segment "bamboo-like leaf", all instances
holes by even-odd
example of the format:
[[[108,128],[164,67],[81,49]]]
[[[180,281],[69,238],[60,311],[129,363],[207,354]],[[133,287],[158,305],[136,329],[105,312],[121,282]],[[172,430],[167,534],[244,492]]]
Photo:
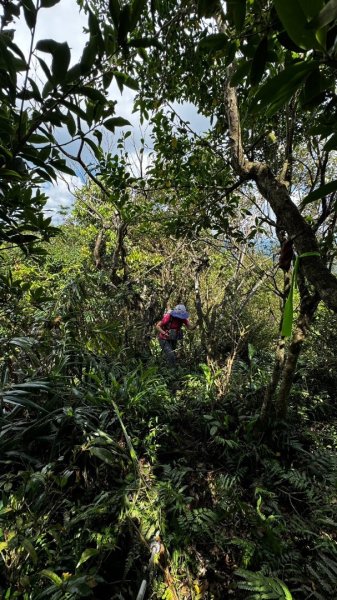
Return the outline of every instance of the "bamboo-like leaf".
[[[96,556],[99,552],[97,549],[93,548],[88,548],[82,552],[80,559],[77,564],[76,567],[77,568],[93,556]]]
[[[49,579],[55,584],[58,586],[61,586],[62,584],[62,579],[54,572],[48,569],[42,569],[44,570],[40,571],[40,575]]]

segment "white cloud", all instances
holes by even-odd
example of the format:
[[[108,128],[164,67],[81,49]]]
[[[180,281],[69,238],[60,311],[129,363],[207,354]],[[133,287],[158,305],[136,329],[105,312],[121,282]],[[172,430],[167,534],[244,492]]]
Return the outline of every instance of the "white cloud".
[[[68,212],[72,205],[74,200],[74,193],[83,186],[83,182],[80,178],[65,174],[61,177],[58,177],[54,185],[48,183],[43,190],[48,197],[44,212],[45,212],[47,216],[51,216],[54,224],[58,224],[64,220],[64,218],[60,213],[60,211],[64,212]]]
[[[87,26],[87,17],[84,12],[80,12],[76,0],[61,0],[56,6],[46,9],[40,9],[38,17],[35,38],[35,43],[41,39],[53,39],[59,42],[67,42],[71,50],[71,65],[80,59],[87,37],[83,32],[83,28]],[[139,120],[139,113],[133,113],[133,104],[135,92],[125,86],[122,95],[114,80],[109,90],[109,97],[113,100],[117,100],[114,114],[125,118],[131,122],[132,137],[127,139],[127,147],[136,175],[138,162],[136,150],[141,146],[141,139],[145,134],[146,124],[140,127]],[[46,186],[44,190],[49,198],[46,208],[47,214],[53,215],[53,222],[61,222],[62,218],[59,214],[60,206],[71,207],[74,198],[69,188],[74,186],[81,187],[84,181],[78,177],[72,178],[66,175],[58,178],[56,184]],[[175,103],[174,108],[183,119],[189,121],[192,129],[200,133],[209,128],[209,121],[197,113],[196,109],[193,105],[185,103],[181,104]],[[20,18],[15,24],[15,42],[27,56],[31,41],[31,35],[21,10]],[[103,148],[112,152],[117,152],[116,144],[118,139],[123,131],[127,131],[127,127],[117,128],[114,135],[104,129]],[[149,127],[145,136],[148,145],[144,154],[144,170],[149,162],[149,154],[151,150],[150,129]],[[57,132],[58,142],[63,143],[70,139],[65,128]],[[83,156],[89,165],[92,161],[91,152],[86,147]],[[39,64],[36,60],[36,75],[41,76]],[[78,166],[71,165],[79,175],[81,170]],[[73,145],[67,147],[69,152],[75,151]],[[48,61],[48,55],[43,55],[44,59]]]
[[[72,59],[72,63],[78,61],[81,55],[86,40],[86,36],[83,32],[83,28],[87,23],[87,18],[83,11],[79,13],[79,8],[75,0],[61,0],[59,4],[47,9],[40,9],[37,21],[35,37],[35,42],[41,39],[47,39],[51,38],[59,42],[67,42],[71,49]],[[22,51],[26,54],[29,50],[31,38],[30,31],[21,12],[20,19],[15,22],[15,41]]]

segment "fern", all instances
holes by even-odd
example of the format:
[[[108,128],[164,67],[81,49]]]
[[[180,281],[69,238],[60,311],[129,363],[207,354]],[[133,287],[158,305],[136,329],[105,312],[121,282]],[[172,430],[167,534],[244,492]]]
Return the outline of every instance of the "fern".
[[[196,538],[201,538],[208,537],[214,533],[214,528],[218,520],[218,514],[207,508],[199,508],[189,511],[187,510],[178,517],[178,524],[185,536],[192,535]]]
[[[334,600],[337,596],[337,557],[335,560],[326,554],[320,553],[317,560],[307,566],[308,575],[311,581],[310,586],[306,585],[304,587],[306,591],[310,591],[313,598],[320,600],[320,593],[324,594],[324,600]]]
[[[238,588],[251,592],[254,592],[245,600],[292,600],[292,596],[286,585],[278,578],[267,577],[261,574],[239,568],[235,573],[246,580],[238,583]]]

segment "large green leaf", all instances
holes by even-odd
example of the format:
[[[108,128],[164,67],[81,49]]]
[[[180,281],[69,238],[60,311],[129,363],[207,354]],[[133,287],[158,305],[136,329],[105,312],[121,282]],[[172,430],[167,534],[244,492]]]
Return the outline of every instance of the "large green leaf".
[[[214,51],[219,50],[223,50],[226,46],[228,39],[225,33],[217,33],[216,34],[212,34],[202,39],[199,44],[197,48],[204,50],[210,50]]]
[[[314,31],[308,27],[308,21],[312,13],[319,11],[322,5],[322,0],[309,0],[308,5],[301,0],[275,0],[274,3],[279,17],[290,38],[301,48],[305,50],[316,49],[322,49],[322,44],[318,41]],[[305,8],[306,4],[309,8]]]
[[[198,16],[203,17],[210,17],[215,14],[218,8],[220,3],[219,0],[198,0]]]
[[[80,65],[82,73],[87,73],[92,67],[96,58],[97,50],[97,45],[95,39],[91,37],[89,42],[86,45],[83,51],[82,56],[80,60]]]
[[[36,49],[42,52],[48,53],[52,54],[52,73],[53,79],[57,82],[63,81],[67,73],[70,61],[71,56],[70,52],[70,48],[66,42],[62,43],[57,42],[51,39],[39,40],[36,46]]]
[[[337,133],[334,133],[325,144],[324,146],[324,150],[327,151],[329,151],[337,149]]]
[[[254,55],[251,67],[250,74],[250,81],[253,86],[259,83],[264,73],[267,60],[268,44],[268,38],[266,35],[261,41],[258,46]]]
[[[325,26],[337,19],[337,0],[331,0],[320,10],[319,14],[315,13],[312,16],[314,17],[310,23],[310,26],[315,29],[324,27]]]
[[[246,12],[246,0],[227,0],[227,13],[230,24],[234,26],[238,34],[242,31],[245,20]]]
[[[78,88],[78,92],[83,95],[87,97],[94,102],[99,102],[104,103],[106,102],[106,98],[103,93],[96,89],[92,87],[88,86],[82,86]]]
[[[117,83],[121,91],[123,91],[123,86],[125,85],[131,89],[138,91],[139,87],[137,81],[128,75],[128,74],[117,71],[113,71],[113,75],[115,76]]]
[[[129,4],[125,4],[121,10],[118,31],[118,42],[123,46],[126,42],[127,35],[130,30],[131,9]]]
[[[33,0],[22,0],[22,3],[24,15],[26,22],[29,28],[32,29],[35,27],[36,23],[37,11],[34,3]]]
[[[48,569],[43,569],[40,573],[40,575],[47,578],[52,581],[55,585],[60,586],[62,585],[62,580],[57,574],[52,571]]]
[[[61,1],[59,0],[41,0],[41,7],[44,8],[48,8],[53,6],[59,3]]]
[[[109,11],[113,22],[116,28],[118,28],[119,24],[120,10],[120,4],[119,0],[109,0]]]
[[[127,125],[131,126],[130,122],[122,117],[113,117],[104,121],[103,125],[109,130],[113,132],[114,132],[115,127],[120,127],[127,126]]]
[[[133,0],[131,5],[130,24],[130,31],[132,31],[136,26],[144,10],[147,3],[146,0]]]
[[[156,47],[159,49],[163,49],[163,45],[160,43],[156,37],[151,37],[147,38],[134,38],[128,41],[128,46],[132,47],[141,48]]]
[[[307,18],[311,19],[317,15],[320,11],[324,5],[324,0],[297,0],[304,13]]]
[[[272,115],[281,107],[290,100],[293,95],[301,86],[306,80],[309,74],[316,68],[317,64],[315,61],[304,62],[305,61],[301,61],[289,66],[280,73],[266,82],[254,97],[250,108],[252,112],[259,112],[266,109],[268,114]]]
[[[322,186],[321,186],[316,190],[307,195],[302,201],[301,204],[301,208],[312,202],[328,195],[336,191],[337,191],[337,180],[328,183]]]
[[[90,448],[90,454],[97,457],[98,458],[102,461],[110,465],[111,466],[115,466],[116,462],[116,458],[113,452],[112,451],[105,448],[94,446]]]

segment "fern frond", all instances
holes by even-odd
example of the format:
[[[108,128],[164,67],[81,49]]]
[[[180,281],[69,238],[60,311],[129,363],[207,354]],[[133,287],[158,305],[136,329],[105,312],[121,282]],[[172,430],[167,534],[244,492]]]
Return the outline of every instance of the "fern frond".
[[[238,583],[238,588],[246,590],[250,592],[255,592],[246,600],[292,600],[292,596],[288,588],[279,578],[267,577],[258,572],[254,572],[242,569],[238,569],[235,573],[246,580]]]

